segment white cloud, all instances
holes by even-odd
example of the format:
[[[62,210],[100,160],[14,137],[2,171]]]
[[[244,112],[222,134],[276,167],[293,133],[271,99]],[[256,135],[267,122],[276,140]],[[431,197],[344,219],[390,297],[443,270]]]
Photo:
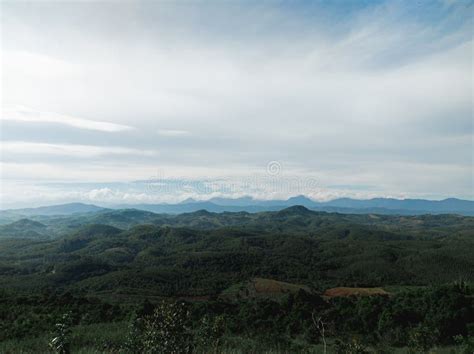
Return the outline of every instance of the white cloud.
[[[90,158],[99,156],[114,155],[153,155],[157,153],[150,150],[140,150],[121,147],[83,145],[61,144],[36,143],[19,141],[7,141],[0,144],[0,152],[2,156],[15,155],[20,155],[24,154],[29,155],[40,155],[44,156],[51,155],[57,155],[75,158]]]
[[[53,123],[66,125],[80,129],[95,130],[105,132],[119,132],[134,129],[131,126],[102,121],[90,120],[52,112],[42,112],[25,107],[17,106],[8,106],[6,107],[2,107],[1,120],[21,121],[26,122]]]
[[[160,129],[157,131],[158,135],[165,136],[174,137],[185,136],[190,135],[190,132],[185,130],[176,130],[164,129]]]

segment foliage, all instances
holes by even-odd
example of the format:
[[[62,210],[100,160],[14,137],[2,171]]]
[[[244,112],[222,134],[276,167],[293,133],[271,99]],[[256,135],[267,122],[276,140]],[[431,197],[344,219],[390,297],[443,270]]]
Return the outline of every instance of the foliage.
[[[39,223],[24,220],[4,229],[18,233],[18,238],[0,239],[0,343],[15,340],[47,346],[38,351],[46,352],[49,339],[35,342],[31,338],[44,336],[54,329],[56,351],[89,347],[99,350],[160,353],[187,352],[193,350],[211,352],[240,347],[245,352],[268,347],[289,352],[309,351],[313,348],[357,352],[385,346],[408,347],[419,353],[435,346],[452,345],[455,337],[459,348],[470,348],[474,315],[472,289],[474,261],[474,218],[449,215],[403,217],[395,216],[345,215],[312,212],[303,208],[291,208],[279,212],[254,214],[201,212],[172,216],[129,210],[78,216],[42,218]],[[386,292],[367,291],[368,296],[324,297],[326,288],[341,287],[382,287]],[[24,238],[34,232],[52,232],[54,237]],[[121,328],[116,336],[107,332],[106,328]],[[95,327],[102,331],[97,339],[91,334]],[[68,312],[68,322],[56,320]],[[334,338],[342,338],[334,345]]]
[[[217,353],[219,348],[221,338],[224,334],[225,330],[225,321],[223,315],[212,317],[206,314],[201,320],[197,331],[194,337],[194,341],[199,349],[204,351]]]
[[[408,344],[410,349],[409,353],[424,353],[429,352],[430,349],[435,345],[437,337],[436,329],[434,330],[425,326],[420,325],[413,329],[410,333]]]
[[[190,315],[185,303],[181,302],[176,302],[168,303],[163,301],[159,303],[151,315],[146,316],[142,319],[136,319],[132,322],[131,331],[128,337],[127,348],[133,352],[177,354],[183,354],[192,352],[192,335],[190,325]]]
[[[62,354],[70,354],[70,347],[71,325],[71,315],[68,313],[63,315],[60,321],[55,324],[55,328],[54,335],[49,344],[52,350],[53,350],[57,353]]]
[[[361,343],[359,339],[355,338],[350,339],[352,340],[346,342],[340,339],[336,340],[335,345],[335,352],[338,354],[367,354],[368,352],[367,348]]]
[[[461,335],[456,335],[454,338],[455,343],[458,345],[460,354],[470,354],[474,353],[474,337],[469,337],[467,336],[465,337]]]

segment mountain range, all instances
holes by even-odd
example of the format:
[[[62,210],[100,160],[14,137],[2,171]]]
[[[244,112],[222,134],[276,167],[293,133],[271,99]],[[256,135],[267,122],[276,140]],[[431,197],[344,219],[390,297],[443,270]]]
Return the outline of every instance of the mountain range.
[[[377,198],[362,200],[347,198],[342,198],[324,202],[315,201],[301,195],[284,200],[258,200],[251,197],[245,197],[233,199],[227,198],[214,198],[204,201],[198,201],[190,198],[175,204],[136,204],[116,205],[105,208],[91,204],[73,203],[22,209],[10,209],[0,211],[0,218],[3,222],[18,220],[18,216],[26,217],[36,215],[67,215],[99,212],[109,209],[136,209],[155,213],[176,214],[194,212],[200,210],[205,210],[211,212],[248,212],[277,211],[293,206],[300,205],[312,210],[350,214],[412,215],[431,214],[456,214],[468,216],[474,216],[474,201],[451,198],[440,200]]]

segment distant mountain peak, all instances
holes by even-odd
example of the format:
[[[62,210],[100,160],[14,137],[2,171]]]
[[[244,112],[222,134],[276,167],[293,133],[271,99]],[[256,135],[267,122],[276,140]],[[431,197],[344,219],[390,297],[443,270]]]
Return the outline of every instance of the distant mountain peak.
[[[198,201],[192,198],[189,198],[185,199],[178,203],[181,204],[186,204],[197,203]]]
[[[208,202],[212,203],[216,205],[244,206],[251,205],[255,203],[255,199],[253,197],[249,196],[242,196],[244,197],[234,198],[229,198],[215,197],[208,200]]]
[[[78,202],[62,204],[57,205],[43,206],[34,208],[16,209],[11,209],[6,211],[8,211],[27,216],[30,215],[68,215],[78,213],[83,213],[96,212],[104,209],[104,208],[91,204],[86,204]]]
[[[306,214],[311,213],[313,212],[304,206],[300,205],[294,205],[279,211],[278,214],[281,215],[285,215]]]
[[[287,202],[292,203],[297,203],[298,205],[302,205],[302,203],[306,204],[309,203],[314,204],[315,202],[311,199],[303,195],[299,195],[297,196],[291,197],[287,199]]]

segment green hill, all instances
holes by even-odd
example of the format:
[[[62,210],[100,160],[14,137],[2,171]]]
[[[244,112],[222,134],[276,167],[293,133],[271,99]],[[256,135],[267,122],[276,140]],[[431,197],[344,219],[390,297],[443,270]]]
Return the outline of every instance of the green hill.
[[[0,226],[0,238],[28,238],[39,239],[48,237],[48,230],[47,226],[39,222],[24,218],[6,225]]]

